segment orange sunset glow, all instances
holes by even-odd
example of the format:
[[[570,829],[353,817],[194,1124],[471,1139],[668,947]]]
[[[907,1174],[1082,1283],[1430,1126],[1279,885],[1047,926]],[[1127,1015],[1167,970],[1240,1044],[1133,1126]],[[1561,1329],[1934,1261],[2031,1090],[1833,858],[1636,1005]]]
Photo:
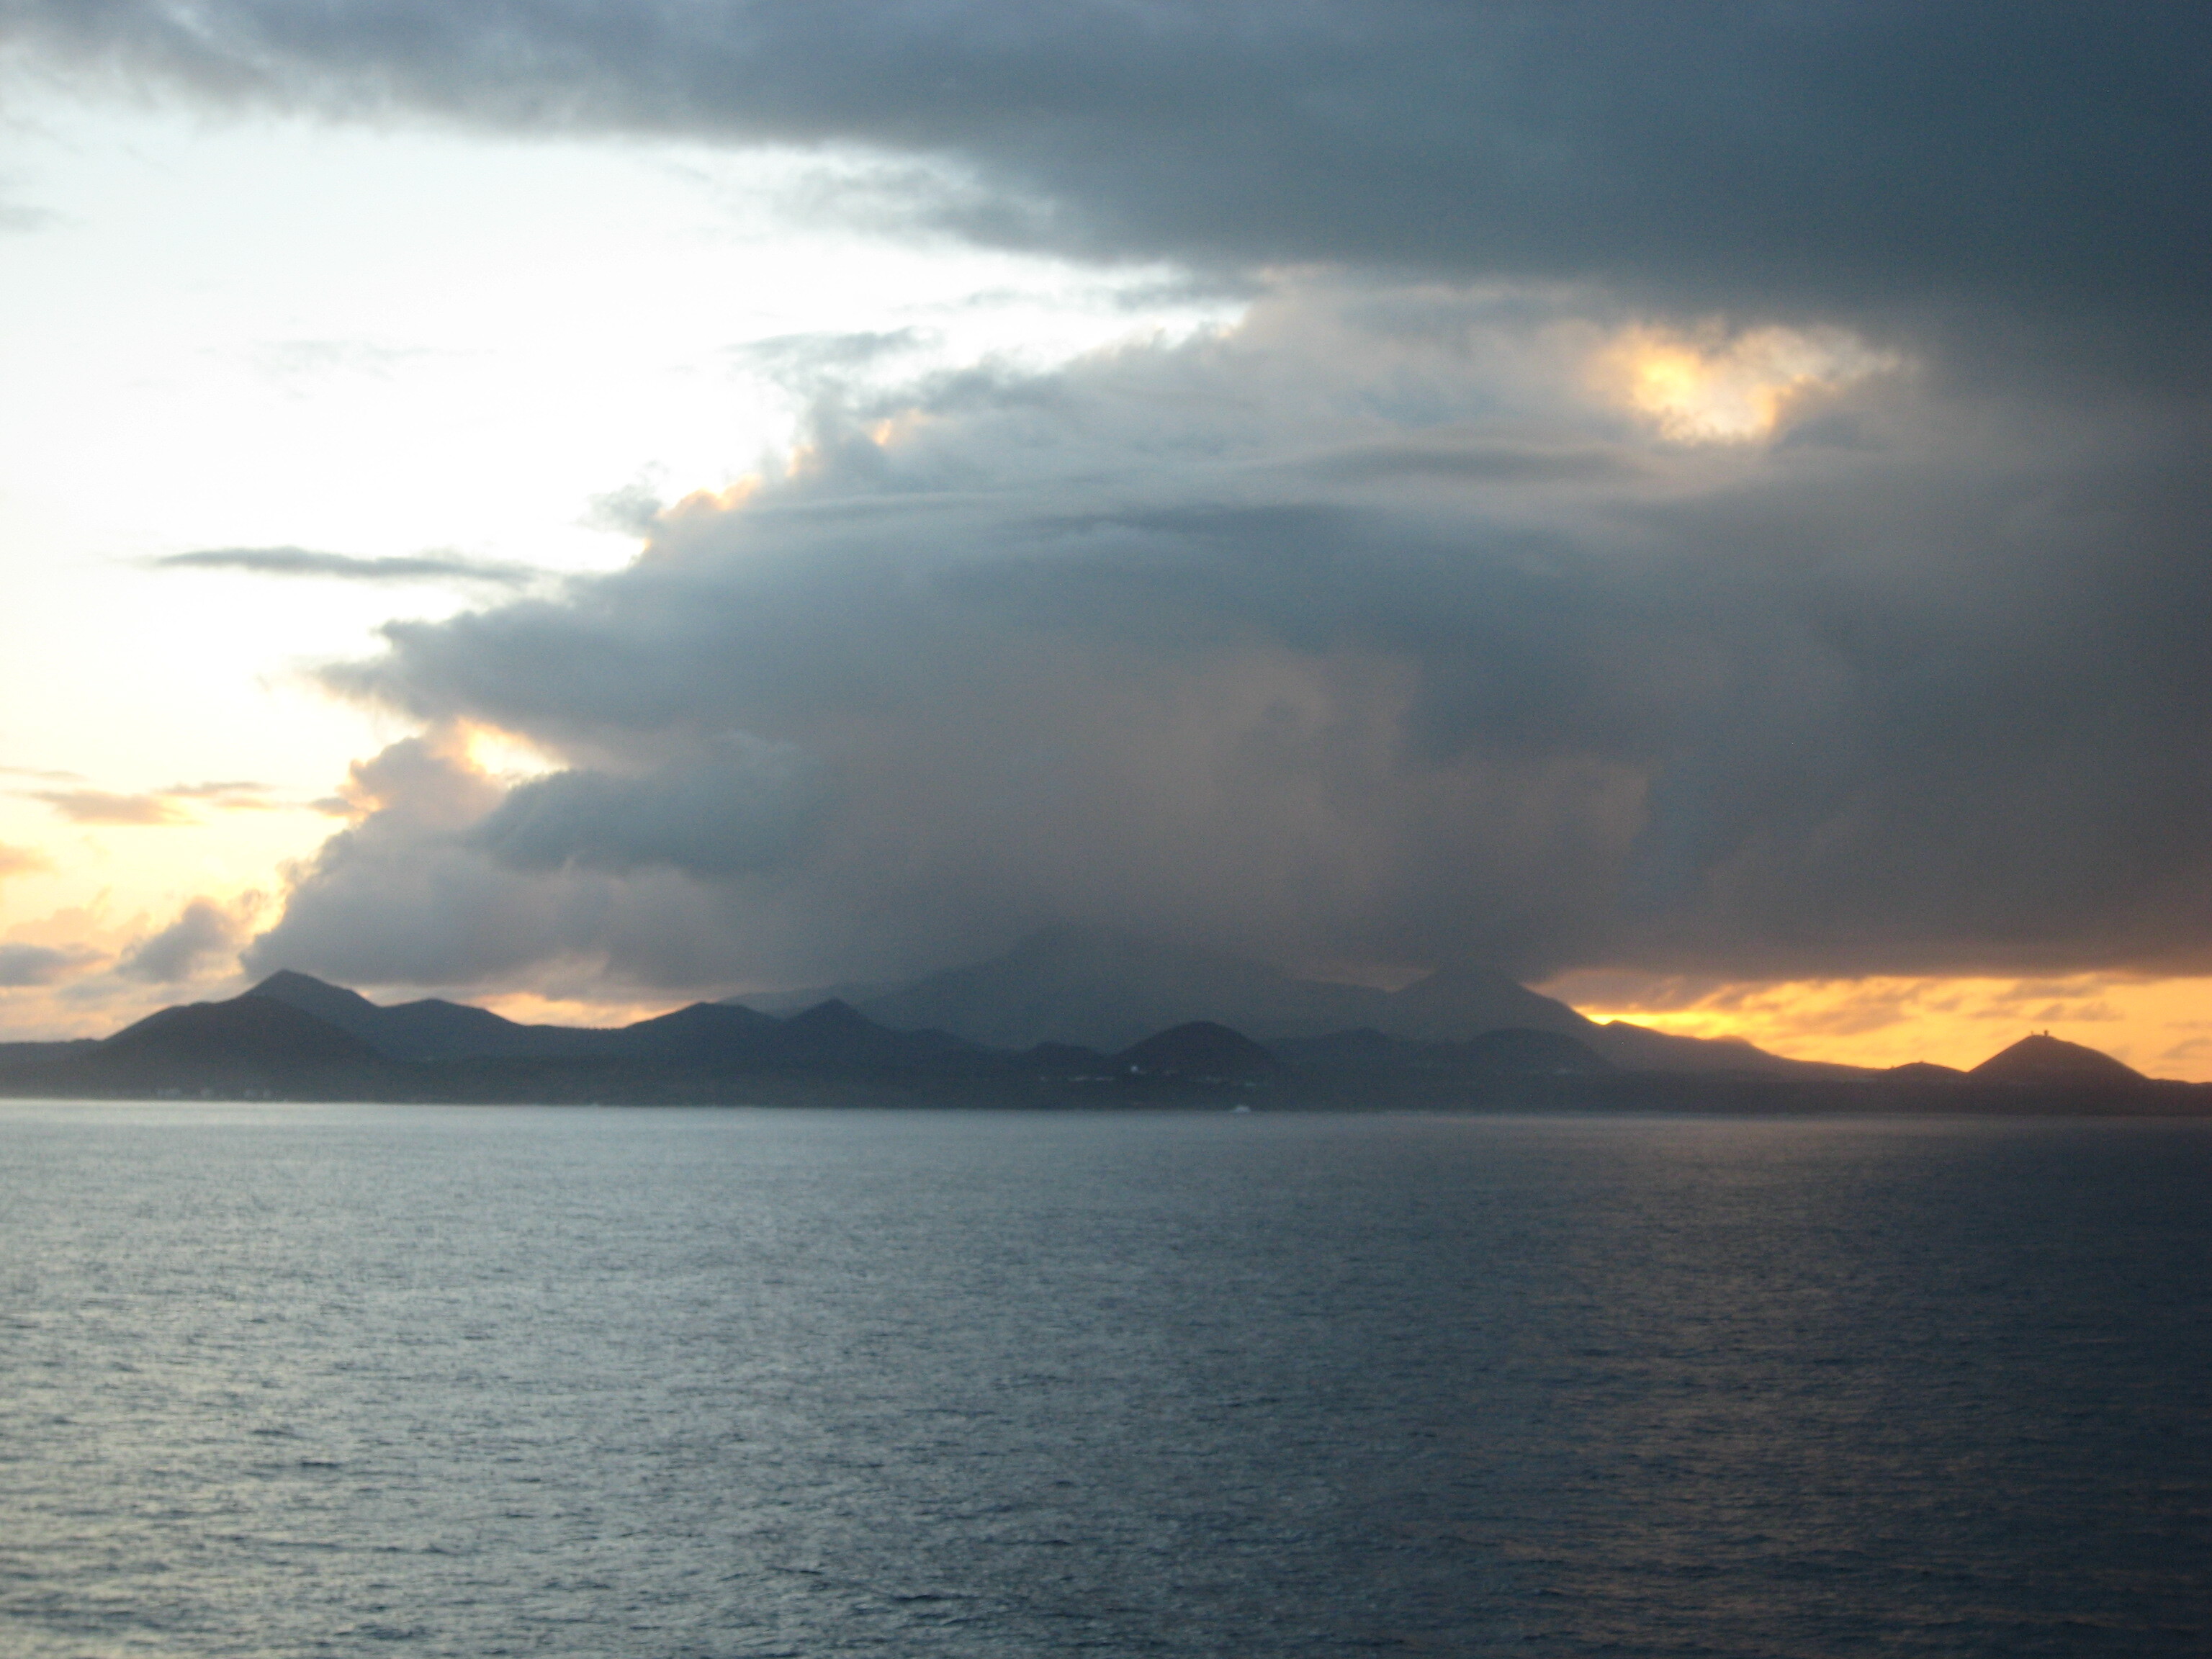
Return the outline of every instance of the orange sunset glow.
[[[1790,1058],[1882,1067],[1923,1060],[1966,1070],[2031,1030],[2045,1030],[2110,1054],[2148,1075],[2196,1081],[2212,1081],[2212,979],[2125,977],[2089,975],[2053,979],[1883,977],[1717,984],[1705,980],[1594,972],[1562,975],[1542,987],[1595,1020],[1621,1019],[1685,1036],[1736,1038]]]

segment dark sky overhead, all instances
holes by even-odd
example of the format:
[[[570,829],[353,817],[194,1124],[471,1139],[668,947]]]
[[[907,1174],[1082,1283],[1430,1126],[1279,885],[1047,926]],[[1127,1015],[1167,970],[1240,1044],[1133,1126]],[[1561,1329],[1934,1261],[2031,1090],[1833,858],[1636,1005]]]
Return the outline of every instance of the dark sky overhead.
[[[511,128],[687,134],[739,143],[851,146],[919,166],[888,173],[876,208],[978,236],[1101,258],[1162,257],[1215,271],[1305,263],[1451,278],[1597,282],[1634,302],[1903,328],[1942,316],[1974,332],[1993,304],[2046,325],[2067,346],[2115,353],[2144,370],[2202,347],[2201,271],[2212,248],[2212,206],[2201,185],[2212,25],[2196,7],[1854,0],[1848,3],[1488,3],[925,4],[499,3],[53,3],[15,0],[9,28],[47,47],[221,98],[371,117],[413,111]],[[2167,332],[2154,351],[2136,331],[2154,315]]]
[[[2065,4],[1313,4],[13,3],[0,37],[57,66],[216,108],[557,139],[784,147],[815,161],[813,211],[877,238],[1018,249],[1237,299],[1231,321],[1043,363],[1007,356],[903,373],[908,334],[878,327],[757,343],[746,362],[805,399],[794,445],[736,489],[620,504],[646,542],[635,563],[386,626],[375,649],[318,669],[321,684],[413,730],[355,770],[355,821],[299,867],[245,959],[358,983],[454,984],[591,962],[613,982],[663,988],[884,975],[985,955],[1050,922],[1099,922],[1296,964],[1494,965],[1525,977],[1608,966],[1736,976],[2212,970],[2212,367],[2211,10]],[[191,552],[168,562],[275,574],[521,583],[524,568],[456,554],[398,564],[279,546]],[[477,728],[526,739],[555,769],[517,785],[470,757]],[[201,916],[141,971],[220,945],[218,918]]]

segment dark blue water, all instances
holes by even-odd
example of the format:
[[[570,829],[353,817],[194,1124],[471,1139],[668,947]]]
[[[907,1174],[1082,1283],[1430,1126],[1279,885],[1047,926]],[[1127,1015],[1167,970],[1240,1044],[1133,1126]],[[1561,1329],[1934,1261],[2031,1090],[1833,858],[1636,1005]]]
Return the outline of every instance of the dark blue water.
[[[2212,1647],[2212,1125],[11,1105],[0,1111],[0,1646],[9,1656],[919,1656],[1434,1654],[2202,1656]]]

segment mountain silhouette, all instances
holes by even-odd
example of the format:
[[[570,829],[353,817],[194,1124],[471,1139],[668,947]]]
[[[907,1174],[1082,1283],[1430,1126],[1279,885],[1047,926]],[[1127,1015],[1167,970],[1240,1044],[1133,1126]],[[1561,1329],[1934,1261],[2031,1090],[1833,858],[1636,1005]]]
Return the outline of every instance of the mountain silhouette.
[[[1586,1042],[1561,1033],[1526,1028],[1507,1028],[1487,1032],[1460,1046],[1465,1062],[1471,1069],[1516,1074],[1602,1074],[1615,1071],[1613,1064]]]
[[[1547,1031],[1569,1036],[1622,1069],[1841,1077],[1856,1074],[1856,1068],[1792,1061],[1740,1042],[1674,1036],[1617,1022],[1604,1025],[1492,969],[1449,968],[1398,991],[1299,978],[1236,957],[1149,940],[1109,928],[1058,925],[1033,934],[999,957],[937,972],[858,1005],[867,1018],[895,1029],[938,1028],[985,1046],[1023,1050],[1047,1042],[1111,1052],[1175,1025],[1200,1019],[1229,1026],[1264,1043],[1314,1038],[1363,1028],[1413,1041],[1462,1042],[1502,1029]]]
[[[1282,1063],[1265,1048],[1226,1026],[1207,1020],[1183,1024],[1134,1043],[1115,1056],[1113,1064],[1131,1073],[1211,1082],[1255,1079],[1282,1069]]]
[[[731,1067],[812,1068],[921,1065],[969,1046],[942,1031],[892,1030],[833,998],[782,1020],[737,1004],[699,1003],[617,1029],[521,1024],[484,1010],[432,998],[388,1006],[303,974],[287,970],[270,975],[246,994],[290,1006],[354,1036],[387,1059],[414,1062],[471,1060],[615,1061]]]
[[[1321,1037],[1280,1039],[1269,1046],[1274,1054],[1292,1064],[1349,1073],[1448,1073],[1468,1077],[1533,1076],[1595,1076],[1613,1073],[1615,1066],[1586,1042],[1560,1032],[1510,1027],[1491,1031],[1464,1042],[1437,1042],[1393,1036],[1370,1027],[1328,1034]]]
[[[2146,1082],[2143,1074],[2094,1048],[2039,1033],[2025,1037],[1972,1068],[1966,1075],[1978,1080],[2035,1084],[2127,1085]]]
[[[1927,1061],[1911,1061],[1890,1067],[1887,1075],[1895,1080],[1916,1083],[1950,1083],[1963,1080],[1967,1073],[1958,1068]]]
[[[972,1046],[939,1030],[894,1030],[866,1017],[842,1000],[830,999],[781,1022],[775,1050],[786,1064],[891,1067],[927,1066]]]
[[[292,970],[279,970],[253,987],[248,994],[284,1003],[355,1035],[387,1058],[409,1060],[436,1060],[475,1058],[562,1058],[580,1056],[600,1049],[610,1034],[589,1028],[524,1025],[481,1008],[434,998],[388,1006],[374,1003],[358,993]]]
[[[1550,1031],[1584,1038],[1600,1027],[1567,1005],[1526,988],[1508,976],[1493,970],[1458,968],[1441,970],[1386,997],[1387,1018],[1380,1028],[1393,1035],[1433,1041],[1463,1041],[1492,1031],[1510,1029]]]
[[[1176,1024],[1203,1019],[1275,1036],[1310,1025],[1319,1030],[1364,1023],[1358,1011],[1379,993],[1296,981],[1273,969],[1231,957],[1155,943],[1104,928],[1055,927],[1031,936],[1000,957],[937,972],[862,1006],[870,1018],[897,1028],[935,1027],[991,1047],[1023,1049],[1049,1041],[1112,1053]]]
[[[226,1002],[185,1005],[162,1009],[111,1036],[99,1045],[98,1055],[104,1061],[126,1060],[151,1063],[223,1064],[244,1058],[258,1062],[288,1066],[357,1063],[380,1059],[374,1048],[354,1035],[323,1019],[273,999],[248,994]]]
[[[607,1056],[691,1061],[715,1061],[766,1052],[776,1044],[786,1029],[783,1022],[743,1006],[702,1002],[598,1036],[586,1052]]]
[[[57,1097],[242,1097],[307,1100],[780,1104],[1098,1106],[1218,1102],[1334,1109],[1680,1110],[1735,1114],[1824,1111],[2158,1114],[2212,1116],[2212,1086],[2146,1079],[2106,1054],[2043,1035],[2018,1042],[1966,1075],[1923,1065],[1877,1073],[1808,1066],[1779,1074],[1742,1066],[1662,1072],[1609,1065],[1595,1042],[1635,1028],[1585,1025],[1585,1036],[1509,1025],[1454,1042],[1394,1035],[1370,1025],[1262,1043],[1217,1019],[1179,1020],[1107,1054],[1091,1047],[1047,1042],[1018,1051],[979,1044],[943,1030],[895,1030],[841,1000],[827,1000],[782,1020],[730,1005],[699,1004],[615,1030],[530,1026],[431,999],[386,1010],[343,988],[293,974],[229,1001],[166,1008],[100,1042],[0,1045],[0,1095]],[[401,1058],[296,1003],[307,1000],[394,1045],[482,1042],[484,1049],[440,1058]],[[1272,994],[1265,971],[1239,964],[1237,976]],[[1711,1042],[1701,1053],[1757,1055],[1746,1046]]]
[[[280,1000],[248,994],[228,1001],[173,1006],[159,1011],[46,1071],[46,1078],[69,1092],[155,1095],[189,1092],[256,1095],[282,1094],[293,1098],[374,1098],[392,1088],[396,1067],[362,1038]]]
[[[1458,971],[1438,975],[1402,992],[1296,978],[1271,967],[1224,954],[1164,944],[1106,928],[1060,926],[1040,931],[999,957],[935,973],[861,1005],[869,1018],[894,1027],[935,1026],[990,1046],[1022,1048],[1046,1041],[1113,1051],[1176,1024],[1205,1020],[1256,1034],[1259,1039],[1314,1036],[1366,1025],[1411,1038],[1459,1040],[1506,1025],[1577,1032],[1591,1024],[1567,1006],[1525,989],[1501,974]]]
[[[619,1030],[522,1024],[485,1010],[433,997],[388,1006],[302,973],[281,969],[248,993],[286,1004],[355,1035],[388,1059],[410,1061],[599,1059],[721,1064],[785,1062],[904,1063],[932,1044],[942,1054],[965,1043],[1019,1053],[1048,1042],[1110,1054],[1176,1025],[1208,1020],[1269,1042],[1304,1041],[1363,1029],[1413,1042],[1463,1043],[1501,1030],[1555,1033],[1622,1070],[1844,1077],[1856,1069],[1784,1060],[1738,1041],[1678,1037],[1620,1022],[1601,1024],[1491,969],[1448,969],[1399,991],[1302,979],[1243,958],[1139,939],[1112,929],[1063,926],[1040,931],[999,957],[938,972],[856,1005],[847,998],[775,994],[775,1013],[761,1012],[756,998],[696,1005]],[[886,1043],[890,1033],[922,1042]],[[1592,1069],[1578,1060],[1556,1069]]]

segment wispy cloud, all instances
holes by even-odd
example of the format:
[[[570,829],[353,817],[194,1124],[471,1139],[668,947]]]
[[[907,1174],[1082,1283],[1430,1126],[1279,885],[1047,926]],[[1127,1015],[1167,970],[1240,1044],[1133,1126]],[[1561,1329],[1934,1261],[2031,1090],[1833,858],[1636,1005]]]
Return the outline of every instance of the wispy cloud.
[[[190,798],[209,798],[240,794],[266,794],[270,786],[252,781],[220,781],[188,784],[175,784],[158,793],[167,795]]]
[[[0,881],[13,876],[49,871],[53,867],[50,860],[38,850],[0,843]]]
[[[126,794],[89,789],[28,792],[31,798],[45,802],[70,822],[88,825],[126,827],[179,825],[193,822],[191,816],[160,794]]]
[[[18,793],[46,804],[69,821],[82,824],[116,827],[177,826],[200,822],[185,804],[197,803],[223,811],[274,811],[289,804],[272,798],[269,786],[251,781],[218,781],[196,783],[178,783],[161,789],[136,793],[120,793],[89,788],[22,791]]]
[[[317,578],[374,583],[455,581],[511,587],[525,586],[542,574],[532,567],[517,563],[474,559],[459,554],[435,552],[406,556],[361,556],[290,546],[200,550],[160,557],[150,562],[155,568],[230,570],[264,575]]]
[[[269,785],[250,781],[225,781],[173,785],[155,793],[167,799],[202,801],[220,809],[232,811],[268,811],[285,804],[272,799]]]

